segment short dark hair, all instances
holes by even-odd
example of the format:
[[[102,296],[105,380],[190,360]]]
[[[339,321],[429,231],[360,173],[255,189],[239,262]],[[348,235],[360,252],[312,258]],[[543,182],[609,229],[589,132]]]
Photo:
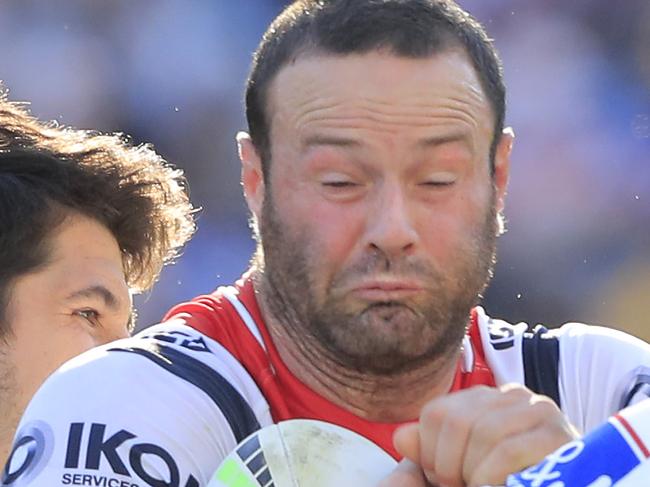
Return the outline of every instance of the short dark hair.
[[[122,136],[68,128],[41,122],[30,115],[23,105],[11,102],[0,91],[0,323],[4,321],[12,282],[18,277],[46,264],[50,251],[49,236],[66,217],[75,212],[94,219],[106,227],[116,239],[121,253],[127,283],[133,291],[142,291],[150,288],[157,278],[163,265],[173,259],[195,231],[193,209],[188,196],[186,183],[181,171],[170,166],[149,145],[133,146]],[[0,328],[0,336],[8,330]]]
[[[504,126],[505,110],[505,89],[500,58],[482,26],[472,17],[451,0],[297,0],[287,7],[271,24],[265,33],[254,55],[246,90],[246,114],[251,138],[261,157],[265,177],[267,177],[271,150],[269,119],[266,112],[268,92],[271,81],[284,66],[302,54],[323,52],[339,55],[368,52],[378,49],[387,49],[399,56],[421,58],[456,47],[461,47],[468,53],[495,115],[494,135],[490,152],[490,159],[493,171],[495,149]]]

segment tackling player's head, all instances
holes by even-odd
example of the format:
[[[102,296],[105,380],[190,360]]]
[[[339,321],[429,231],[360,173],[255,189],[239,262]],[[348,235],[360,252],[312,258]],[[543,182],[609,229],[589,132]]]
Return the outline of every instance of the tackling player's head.
[[[123,135],[108,135],[93,131],[79,130],[41,122],[31,116],[21,104],[9,102],[3,94],[0,98],[0,212],[2,225],[0,236],[0,322],[5,322],[12,281],[43,266],[48,260],[50,239],[67,219],[74,216],[89,218],[107,229],[118,245],[125,278],[130,290],[137,293],[149,289],[156,280],[164,264],[172,261],[194,232],[193,212],[182,171],[169,165],[148,145],[132,146]],[[10,330],[0,327],[1,335]]]
[[[2,424],[13,414],[18,414],[45,377],[67,359],[95,345],[126,336],[131,319],[131,293],[151,288],[164,264],[174,258],[194,231],[192,210],[181,171],[171,167],[148,146],[131,147],[122,136],[66,128],[37,121],[21,105],[9,102],[3,94],[0,98],[0,407],[5,414]]]

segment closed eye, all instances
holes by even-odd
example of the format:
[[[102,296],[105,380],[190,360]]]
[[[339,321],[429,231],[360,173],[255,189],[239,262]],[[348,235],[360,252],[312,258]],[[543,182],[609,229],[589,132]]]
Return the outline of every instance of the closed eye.
[[[358,184],[350,181],[326,181],[321,183],[323,186],[335,188],[349,188],[358,186]]]
[[[444,187],[453,185],[457,180],[456,174],[443,172],[444,173],[437,173],[426,179],[420,184],[424,186],[435,187]]]
[[[444,187],[453,185],[456,181],[428,181],[420,184],[424,186],[437,187]]]

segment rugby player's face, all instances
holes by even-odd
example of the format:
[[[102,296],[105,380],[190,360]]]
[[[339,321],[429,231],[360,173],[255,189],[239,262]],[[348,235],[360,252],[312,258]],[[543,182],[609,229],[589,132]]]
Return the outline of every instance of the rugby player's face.
[[[11,384],[5,384],[6,389],[13,390],[13,410],[20,412],[47,376],[67,360],[97,345],[128,336],[128,326],[131,309],[131,299],[125,279],[120,252],[116,240],[106,228],[94,220],[78,215],[71,215],[56,229],[51,237],[49,256],[45,264],[31,273],[20,276],[11,285],[6,316],[11,331],[2,344],[4,368],[12,367]],[[5,381],[11,378],[5,369]]]
[[[381,52],[343,56],[304,56],[281,70],[269,89],[271,156],[269,182],[263,183],[254,149],[246,148],[247,140],[242,140],[243,180],[248,202],[258,221],[263,249],[264,277],[274,314],[282,316],[282,308],[290,307],[303,329],[288,330],[295,337],[301,333],[316,337],[323,347],[351,367],[381,373],[407,368],[458,347],[471,309],[490,277],[500,212],[506,187],[511,137],[504,135],[497,150],[495,175],[490,174],[489,150],[493,135],[494,117],[472,65],[464,54],[453,50],[423,59],[404,58]]]

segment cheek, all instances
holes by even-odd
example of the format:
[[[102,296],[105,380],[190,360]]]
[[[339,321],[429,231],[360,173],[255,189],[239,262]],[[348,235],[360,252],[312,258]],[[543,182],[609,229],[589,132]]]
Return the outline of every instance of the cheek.
[[[343,265],[361,239],[365,223],[365,215],[361,204],[348,203],[344,204],[328,201],[309,184],[293,183],[286,186],[287,190],[278,195],[274,194],[274,206],[279,214],[283,225],[287,227],[288,232],[300,241],[299,245],[311,262],[335,268]]]
[[[491,191],[484,186],[460,193],[453,199],[438,207],[421,207],[418,215],[419,233],[430,253],[438,259],[450,259],[461,249],[467,248],[478,237],[482,235],[492,202],[490,197]]]
[[[101,342],[98,339],[94,346],[103,345],[101,344],[107,343],[111,341],[117,340],[129,337],[130,335],[128,328],[125,326],[119,326],[119,327],[111,331],[110,335],[106,336]],[[128,316],[120,322],[125,324],[128,320]]]
[[[420,220],[424,222],[420,225],[421,230],[419,231],[420,237],[425,253],[430,256],[437,262],[447,262],[452,259],[454,254],[465,237],[466,232],[458,217],[448,212],[437,211],[433,212],[429,211]]]
[[[14,329],[14,340],[12,344],[13,361],[16,366],[19,383],[27,395],[31,396],[48,376],[66,361],[96,345],[95,341],[89,331],[82,326],[75,324],[54,323],[51,319],[45,320],[39,320],[35,317],[28,323],[13,323]]]
[[[315,265],[327,267],[329,274],[334,274],[345,266],[347,262],[353,259],[353,255],[362,238],[364,226],[364,213],[360,205],[348,204],[342,205],[315,198],[305,198],[295,202],[292,208],[288,208],[290,217],[287,221],[292,221],[292,234],[301,236],[302,244],[307,255]]]

